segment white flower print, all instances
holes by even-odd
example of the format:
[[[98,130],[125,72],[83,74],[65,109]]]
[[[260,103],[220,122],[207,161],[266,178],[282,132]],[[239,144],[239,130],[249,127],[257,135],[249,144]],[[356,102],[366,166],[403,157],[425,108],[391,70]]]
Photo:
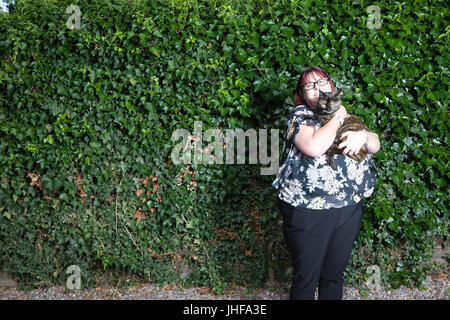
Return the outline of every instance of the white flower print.
[[[320,166],[326,165],[327,163],[327,159],[325,154],[315,159],[315,163],[314,163],[316,168]]]
[[[324,181],[323,186],[323,190],[329,194],[331,195],[338,194],[342,187],[342,182],[338,181],[340,180],[332,179],[328,179]]]
[[[363,194],[364,197],[369,197],[373,194],[374,188],[374,187],[371,188],[366,190]]]
[[[364,161],[358,162],[344,155],[338,154],[334,158],[337,170],[333,170],[328,164],[326,154],[316,158],[305,157],[292,141],[293,131],[293,125],[304,123],[303,115],[313,113],[305,106],[297,106],[286,123],[288,129],[285,135],[282,163],[280,167],[275,180],[272,185],[278,190],[278,197],[292,206],[319,210],[344,207],[360,201],[362,197],[370,197],[374,191],[374,181],[371,170],[373,166],[372,155],[368,155]],[[307,124],[312,124],[318,129],[320,124],[312,120],[307,120]]]
[[[336,177],[338,177],[343,181],[341,182],[345,182],[347,180],[344,174],[343,175],[343,170],[341,166],[336,166]]]
[[[331,168],[331,167],[327,165],[328,166],[324,166],[319,169],[318,169],[320,176],[322,179],[323,180],[334,180],[336,175],[336,171]]]
[[[307,184],[308,190],[309,192],[313,192],[316,188],[320,188],[321,186],[320,182],[319,181],[321,175],[320,174],[319,170],[313,166],[309,166],[306,172],[307,180]]]
[[[287,188],[282,189],[280,193],[283,200],[289,203],[293,206],[297,206],[299,205],[308,203],[308,199],[305,198],[306,193],[302,190],[300,182],[298,180],[292,179],[294,180],[289,181],[289,187]]]
[[[341,191],[341,193],[340,191],[336,197],[338,200],[344,200],[346,198],[347,194],[345,191]]]
[[[324,199],[320,197],[316,197],[311,200],[311,201],[307,206],[307,208],[312,209],[316,209],[318,210],[323,209],[325,203],[325,199]]]
[[[331,202],[326,202],[323,207],[323,209],[328,209],[333,208],[333,203]]]
[[[363,182],[364,174],[364,170],[362,165],[357,165],[357,161],[353,160],[348,157],[345,157],[345,161],[347,165],[347,176],[349,180],[353,180],[359,185]]]

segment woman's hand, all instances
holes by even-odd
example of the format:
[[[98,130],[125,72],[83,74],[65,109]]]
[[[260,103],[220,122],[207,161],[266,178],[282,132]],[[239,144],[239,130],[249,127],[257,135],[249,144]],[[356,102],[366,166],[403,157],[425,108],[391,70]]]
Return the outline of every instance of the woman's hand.
[[[341,116],[344,120],[348,115],[346,110],[344,106],[342,104],[341,107],[336,111],[334,115],[341,115]]]
[[[345,148],[342,153],[345,155],[351,155],[359,153],[359,152],[361,148],[366,142],[366,132],[362,131],[347,131],[342,134],[341,141],[346,137],[347,137],[345,141],[341,142],[338,146],[339,149]]]

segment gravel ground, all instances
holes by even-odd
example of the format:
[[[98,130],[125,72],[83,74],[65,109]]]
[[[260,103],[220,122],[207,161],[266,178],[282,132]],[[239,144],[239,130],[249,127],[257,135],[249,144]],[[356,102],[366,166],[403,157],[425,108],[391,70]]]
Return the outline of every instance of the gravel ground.
[[[150,284],[137,284],[127,289],[101,286],[93,289],[69,290],[62,286],[26,291],[22,291],[15,288],[0,288],[0,300],[187,300],[288,300],[288,287],[274,283],[267,283],[268,289],[249,290],[243,287],[235,286],[227,289],[220,295],[215,295],[209,288],[195,287],[182,289],[172,285],[160,287]],[[449,300],[450,294],[449,284],[450,280],[446,274],[429,275],[423,289],[410,289],[403,286],[395,290],[386,287],[370,290],[366,288],[359,289],[352,287],[344,287],[343,294],[343,300]]]

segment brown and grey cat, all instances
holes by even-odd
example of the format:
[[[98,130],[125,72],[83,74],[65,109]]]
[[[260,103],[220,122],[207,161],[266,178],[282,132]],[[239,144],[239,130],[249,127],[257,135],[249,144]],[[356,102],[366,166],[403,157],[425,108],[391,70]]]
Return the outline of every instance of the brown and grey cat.
[[[336,90],[333,92],[324,92],[319,90],[319,98],[317,103],[317,107],[313,110],[314,115],[312,116],[305,117],[305,119],[312,119],[318,121],[323,126],[333,117],[335,113],[341,106],[340,95],[344,92]],[[335,154],[342,154],[343,149],[339,149],[338,146],[341,142],[346,140],[347,136],[341,141],[342,134],[347,131],[359,131],[363,129],[368,130],[366,126],[355,116],[350,115],[344,119],[344,123],[337,131],[334,142],[326,152],[328,164],[336,171],[336,166],[333,158]],[[364,145],[357,154],[348,155],[350,158],[359,162],[363,161],[367,156],[368,150]]]

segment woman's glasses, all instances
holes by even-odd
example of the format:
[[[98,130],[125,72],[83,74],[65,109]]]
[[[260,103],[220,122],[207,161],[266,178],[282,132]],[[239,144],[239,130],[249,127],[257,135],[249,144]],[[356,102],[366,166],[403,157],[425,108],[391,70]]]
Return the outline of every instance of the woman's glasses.
[[[314,82],[311,82],[307,83],[302,87],[306,90],[310,90],[314,88],[316,83],[320,86],[323,86],[328,84],[329,80],[328,78],[323,78],[318,80]]]

